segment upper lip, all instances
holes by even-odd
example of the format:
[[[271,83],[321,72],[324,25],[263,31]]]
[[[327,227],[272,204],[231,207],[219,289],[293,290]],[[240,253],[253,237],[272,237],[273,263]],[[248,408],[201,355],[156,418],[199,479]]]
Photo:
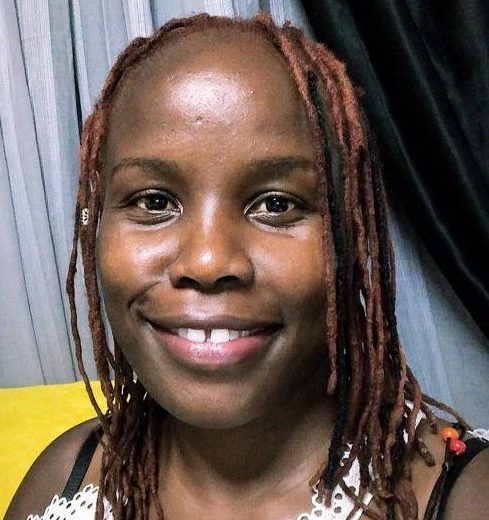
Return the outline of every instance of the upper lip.
[[[159,328],[170,329],[185,328],[202,330],[223,329],[237,330],[239,331],[274,328],[278,328],[282,325],[278,320],[247,317],[243,317],[226,315],[216,315],[201,317],[186,315],[176,315],[157,318],[147,318],[148,321]]]

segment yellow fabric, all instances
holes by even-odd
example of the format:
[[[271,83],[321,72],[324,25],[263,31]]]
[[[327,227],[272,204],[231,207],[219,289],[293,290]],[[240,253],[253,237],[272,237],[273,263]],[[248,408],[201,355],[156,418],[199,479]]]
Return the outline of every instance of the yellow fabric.
[[[16,388],[0,388],[0,519],[3,518],[10,501],[27,471],[37,457],[52,440],[71,427],[95,416],[95,412],[88,398],[83,382],[66,384]],[[104,401],[99,383],[93,382],[92,386],[97,400],[101,406]]]

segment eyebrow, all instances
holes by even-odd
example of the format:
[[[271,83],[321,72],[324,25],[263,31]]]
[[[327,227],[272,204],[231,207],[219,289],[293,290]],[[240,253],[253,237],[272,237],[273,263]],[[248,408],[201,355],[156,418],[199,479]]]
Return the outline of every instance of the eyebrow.
[[[252,174],[257,175],[271,177],[281,176],[299,169],[315,169],[315,162],[303,156],[274,156],[253,161],[245,167],[246,171]],[[175,161],[158,158],[144,157],[131,157],[123,159],[113,167],[110,176],[113,177],[119,171],[125,168],[135,166],[140,168],[147,173],[168,174],[176,174],[180,172],[180,169]]]
[[[180,171],[178,165],[174,161],[157,158],[143,157],[130,157],[123,159],[113,167],[110,176],[112,177],[117,174],[118,171],[128,167],[136,166],[148,173],[157,173],[161,174],[176,173]]]
[[[290,173],[298,169],[315,169],[316,165],[314,161],[302,156],[279,156],[275,157],[270,157],[254,161],[249,165],[245,169],[251,173],[274,177]]]

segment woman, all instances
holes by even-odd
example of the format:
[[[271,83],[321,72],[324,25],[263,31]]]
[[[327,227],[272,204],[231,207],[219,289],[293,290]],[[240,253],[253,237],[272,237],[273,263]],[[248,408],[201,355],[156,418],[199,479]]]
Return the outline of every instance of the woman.
[[[99,420],[78,426],[55,441],[36,462],[15,498],[6,518],[24,520],[29,513],[41,514],[55,493],[70,498],[75,490],[84,490],[73,504],[56,501],[42,518],[72,518],[83,510],[92,519],[94,497],[98,495],[97,518],[103,517],[105,503],[107,518],[228,519],[338,518],[420,518],[447,504],[446,519],[480,518],[487,509],[488,450],[474,459],[455,485],[447,503],[436,483],[444,460],[451,464],[460,431],[445,430],[445,443],[435,432],[437,424],[427,404],[448,408],[423,395],[406,363],[396,330],[393,259],[387,232],[385,200],[374,146],[344,67],[324,47],[314,44],[291,26],[279,29],[264,15],[247,22],[201,16],[169,22],[151,38],[133,41],[115,64],[83,135],[76,230],[68,284],[77,354]],[[95,357],[108,408],[106,415],[96,405],[83,368],[74,301],[74,279],[78,241],[82,251]],[[114,355],[109,348],[102,319],[99,281],[115,340]],[[429,418],[418,426],[421,410]],[[467,426],[457,417],[461,431]]]

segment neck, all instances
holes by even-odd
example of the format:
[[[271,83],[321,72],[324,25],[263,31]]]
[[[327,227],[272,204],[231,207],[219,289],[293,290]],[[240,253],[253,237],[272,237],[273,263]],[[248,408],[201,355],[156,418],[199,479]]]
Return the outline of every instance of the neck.
[[[311,386],[263,416],[236,427],[227,429],[204,429],[183,423],[174,418],[169,418],[164,429],[164,440],[160,468],[164,468],[162,476],[163,481],[170,482],[176,479],[197,492],[215,491],[219,489],[230,494],[234,492],[256,494],[266,493],[278,486],[283,490],[292,489],[298,485],[305,486],[326,458],[335,418],[336,409],[333,398],[326,396],[323,384],[312,383]]]

